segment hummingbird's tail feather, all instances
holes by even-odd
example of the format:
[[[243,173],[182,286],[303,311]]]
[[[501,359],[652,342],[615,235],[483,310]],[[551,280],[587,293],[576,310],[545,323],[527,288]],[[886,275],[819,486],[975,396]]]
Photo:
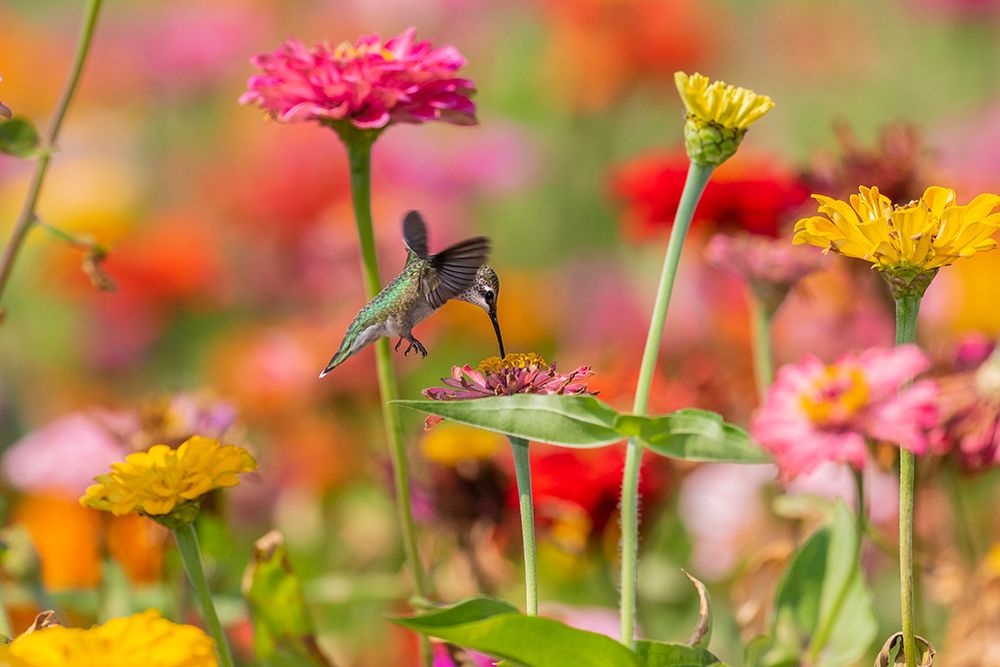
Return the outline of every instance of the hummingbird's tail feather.
[[[426,290],[425,294],[428,302],[435,308],[442,306],[446,301],[462,293],[473,284],[480,266],[486,262],[490,249],[490,240],[485,237],[475,237],[458,243],[430,257],[430,263],[438,283],[435,288]]]
[[[323,378],[345,361],[352,355],[350,346],[343,345],[332,358],[322,372],[320,373],[319,378]]]

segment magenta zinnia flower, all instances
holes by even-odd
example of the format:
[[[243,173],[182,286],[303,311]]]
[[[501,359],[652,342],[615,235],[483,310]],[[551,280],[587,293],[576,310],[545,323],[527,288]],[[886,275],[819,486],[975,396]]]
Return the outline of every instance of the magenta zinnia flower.
[[[518,394],[589,394],[587,383],[581,381],[593,374],[590,367],[582,366],[567,375],[556,372],[555,364],[549,365],[537,354],[509,353],[502,359],[493,356],[485,360],[475,369],[467,364],[461,367],[454,365],[451,378],[441,378],[447,387],[425,388],[422,393],[433,400],[459,400]]]
[[[463,125],[476,124],[475,105],[470,99],[475,87],[470,80],[455,77],[457,71],[466,64],[464,57],[452,46],[434,47],[427,41],[414,41],[415,29],[411,28],[383,43],[378,35],[363,36],[353,44],[345,41],[334,48],[325,43],[310,47],[292,38],[276,51],[256,55],[250,61],[264,73],[248,79],[248,91],[241,96],[240,103],[256,103],[279,122],[319,121],[345,121],[360,129],[383,128],[393,122],[420,123],[437,120]]]
[[[939,423],[932,433],[932,443],[935,451],[942,453],[953,452],[963,467],[972,470],[984,469],[1000,463],[1000,356],[995,352],[975,370],[953,374],[939,379]]]
[[[915,346],[907,345],[888,350],[874,348],[859,354],[847,355],[829,366],[811,356],[799,363],[782,367],[764,402],[753,419],[752,431],[757,440],[774,455],[786,480],[811,471],[824,461],[846,463],[861,471],[867,461],[867,441],[885,441],[900,445],[917,454],[925,453],[929,449],[928,431],[936,422],[936,388],[933,382],[921,381],[904,390],[899,389],[930,366],[929,359]]]
[[[558,373],[554,363],[550,365],[536,353],[509,353],[502,359],[498,357],[487,358],[474,369],[469,365],[453,366],[451,377],[441,379],[446,386],[423,389],[423,395],[431,399],[444,401],[473,399],[520,394],[567,394],[578,395],[591,393],[584,379],[592,375],[590,366],[581,366],[569,374]],[[432,415],[425,420],[425,428],[430,429],[443,419]]]

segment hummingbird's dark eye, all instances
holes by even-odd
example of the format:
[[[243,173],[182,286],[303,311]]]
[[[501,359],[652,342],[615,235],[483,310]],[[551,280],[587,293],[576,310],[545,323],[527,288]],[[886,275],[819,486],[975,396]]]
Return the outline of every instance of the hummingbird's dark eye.
[[[483,291],[484,299],[488,302],[493,302],[495,299],[495,294],[493,290],[488,288]]]

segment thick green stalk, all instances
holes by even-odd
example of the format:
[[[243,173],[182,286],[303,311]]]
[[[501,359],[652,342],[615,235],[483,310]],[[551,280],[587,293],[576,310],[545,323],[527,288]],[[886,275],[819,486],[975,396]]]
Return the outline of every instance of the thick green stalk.
[[[392,364],[389,340],[382,337],[374,343],[378,379],[383,408],[383,420],[389,444],[389,452],[392,463],[397,512],[405,555],[413,578],[416,595],[428,599],[430,591],[419,554],[412,508],[408,461],[398,409],[391,403],[400,397]],[[372,298],[382,289],[375,246],[371,208],[371,150],[378,133],[344,130],[340,133],[348,153],[353,204],[357,231],[361,250],[364,279],[368,297]],[[424,664],[430,664],[432,658],[429,640],[422,637],[421,642]]]
[[[647,410],[652,380],[659,352],[664,327],[683,246],[696,206],[713,171],[713,167],[691,163],[668,244],[640,369],[633,409],[636,414],[644,414]],[[642,450],[639,442],[630,438],[627,448],[621,495],[621,523],[622,539],[620,613],[621,621],[621,642],[630,647],[634,645],[637,598],[639,479]]]
[[[77,89],[92,41],[97,19],[103,0],[88,0],[84,12],[84,18],[70,72],[63,86],[52,117],[42,138],[36,165],[22,208],[13,228],[10,239],[0,258],[0,300],[12,274],[14,264],[22,246],[35,220],[35,210],[61,128],[71,102]]]
[[[201,607],[205,623],[216,644],[216,648],[221,667],[233,667],[234,663],[230,648],[220,621],[217,615],[213,600],[207,582],[200,553],[197,534],[193,523],[189,523],[173,530],[176,542],[181,559],[197,599]]]
[[[537,573],[534,519],[529,449],[528,441],[514,436],[508,436],[512,447],[519,501],[522,531],[526,597],[526,613],[531,616],[538,615]]]
[[[912,452],[900,446],[899,552],[901,609],[903,642],[906,667],[916,667],[918,655],[915,634],[913,584],[913,522],[915,479],[915,458]],[[917,322],[921,296],[906,295],[896,298],[896,345],[915,343]]]
[[[771,328],[774,312],[760,299],[755,296],[751,296],[751,319],[754,371],[758,394],[758,401],[763,401],[774,379],[773,347],[771,337]]]

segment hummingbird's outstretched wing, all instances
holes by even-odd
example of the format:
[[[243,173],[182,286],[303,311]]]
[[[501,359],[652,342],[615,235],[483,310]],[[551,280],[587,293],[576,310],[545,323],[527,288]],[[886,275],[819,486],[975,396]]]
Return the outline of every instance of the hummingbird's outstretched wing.
[[[441,307],[445,302],[467,290],[474,282],[479,267],[487,261],[491,243],[487,237],[475,237],[458,243],[428,258],[428,265],[423,271],[421,277],[421,292],[428,303],[435,309]]]
[[[428,240],[427,227],[420,214],[416,210],[411,210],[405,215],[403,223],[403,235],[405,246],[420,259],[428,259]]]

